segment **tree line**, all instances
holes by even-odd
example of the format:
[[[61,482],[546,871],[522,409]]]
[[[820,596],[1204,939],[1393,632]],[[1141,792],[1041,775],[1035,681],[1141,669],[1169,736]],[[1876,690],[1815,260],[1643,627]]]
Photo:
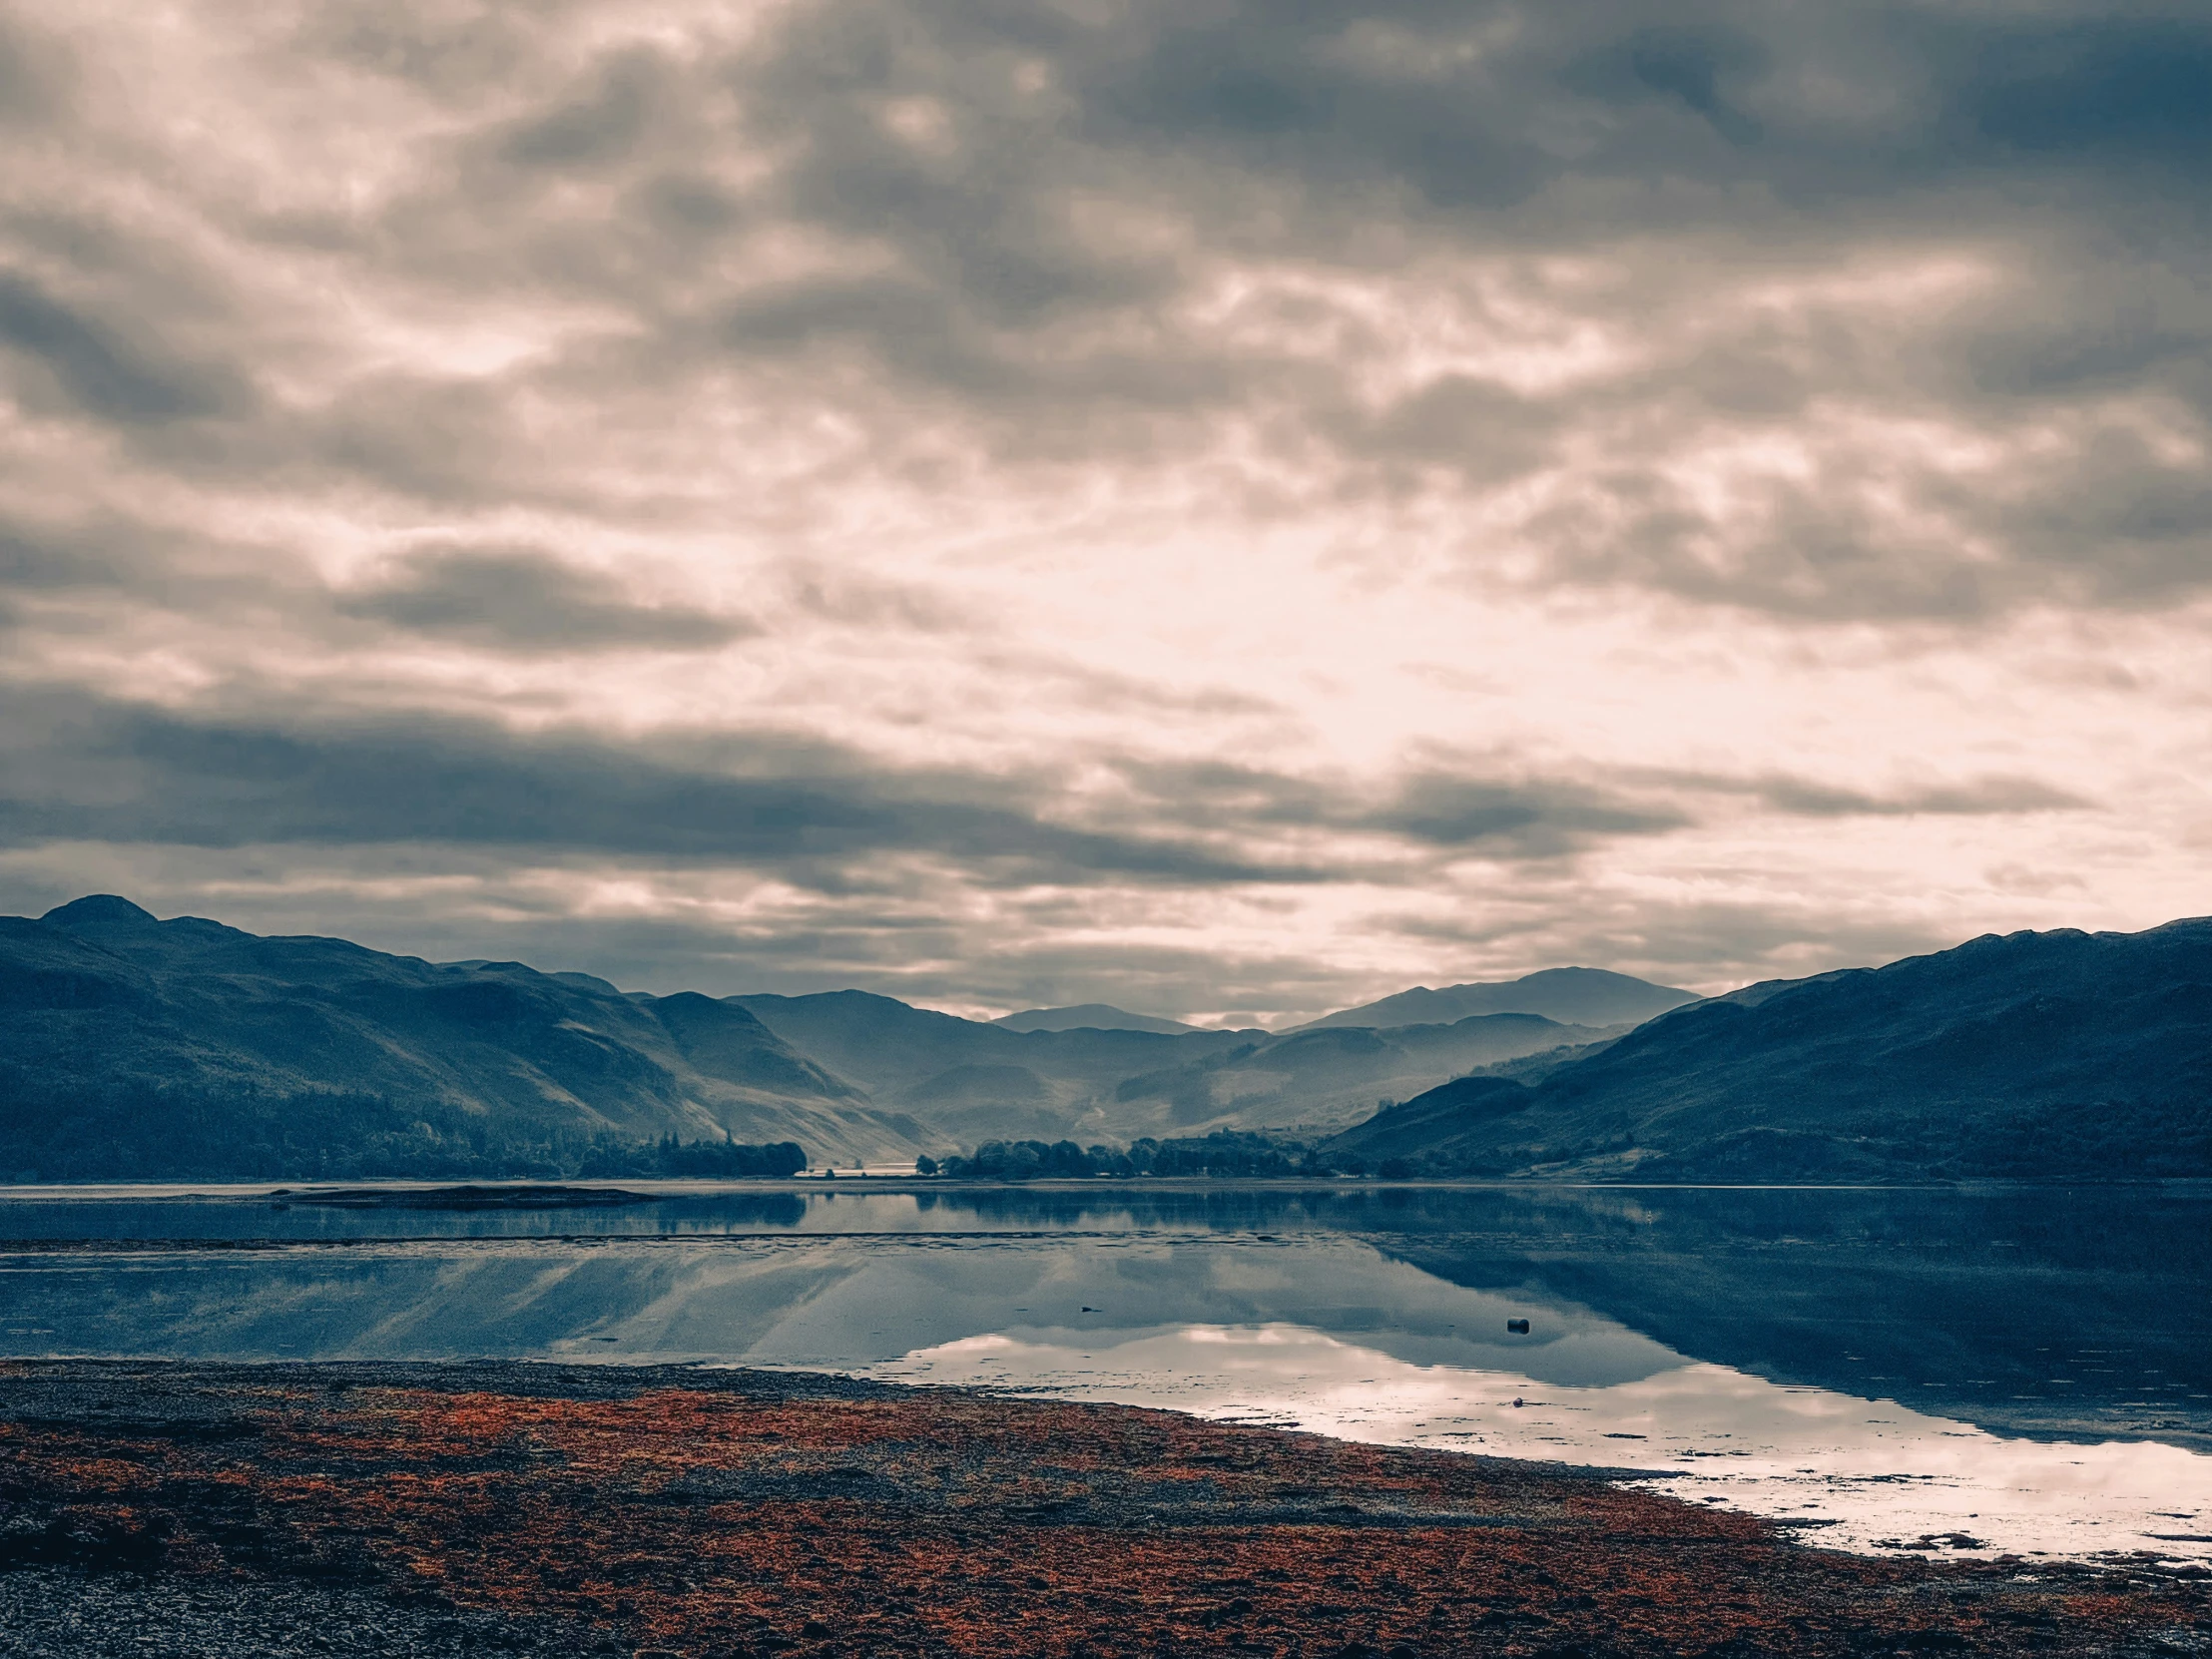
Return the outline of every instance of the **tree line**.
[[[179,1082],[83,1087],[58,1100],[52,1083],[26,1078],[0,1056],[0,1183],[117,1180],[238,1180],[787,1178],[809,1167],[807,1152],[793,1141],[756,1145],[728,1140],[630,1139],[608,1132],[493,1120],[444,1102],[401,1102],[369,1092],[336,1090],[258,1094]]]
[[[916,1159],[917,1174],[947,1178],[1019,1181],[1044,1179],[1200,1176],[1219,1178],[1315,1178],[1368,1173],[1364,1161],[1331,1157],[1306,1141],[1246,1131],[1218,1130],[1204,1136],[1163,1139],[1141,1138],[1121,1149],[1099,1144],[1085,1148],[1072,1141],[994,1140],[981,1143],[971,1155]]]

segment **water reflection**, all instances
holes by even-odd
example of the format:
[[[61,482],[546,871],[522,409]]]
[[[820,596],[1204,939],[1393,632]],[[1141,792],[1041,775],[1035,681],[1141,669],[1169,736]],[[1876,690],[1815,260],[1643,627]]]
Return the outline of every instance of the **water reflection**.
[[[0,1352],[243,1359],[510,1357],[789,1365],[1006,1385],[1301,1421],[1335,1433],[1689,1472],[1675,1484],[1812,1523],[1826,1540],[1865,1546],[1941,1534],[1958,1547],[2161,1550],[2204,1555],[2212,1520],[2212,1192],[1290,1188],[738,1191],[672,1184],[620,1209],[511,1212],[368,1211],[273,1205],[266,1191],[162,1195],[1,1191]]]
[[[1358,1440],[1653,1471],[1632,1484],[1763,1514],[1803,1529],[1826,1546],[1865,1550],[1935,1549],[1961,1554],[2084,1555],[2145,1551],[2171,1560],[2212,1557],[2212,1458],[2153,1442],[2080,1445],[2008,1439],[1895,1404],[1776,1383],[1719,1366],[1679,1363],[1636,1380],[1564,1385],[1530,1372],[1410,1366],[1388,1355],[1297,1327],[1195,1328],[1054,1342],[999,1336],[968,1338],[868,1372],[911,1382],[981,1383],[1022,1392],[1167,1406],[1222,1420],[1300,1427]]]

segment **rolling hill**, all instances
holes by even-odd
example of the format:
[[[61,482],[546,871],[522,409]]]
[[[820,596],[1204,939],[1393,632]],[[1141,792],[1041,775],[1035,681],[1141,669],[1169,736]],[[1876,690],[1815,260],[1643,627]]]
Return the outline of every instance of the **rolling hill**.
[[[1980,1176],[2076,1178],[2212,1176],[2212,920],[2199,917],[2132,934],[2067,930],[1984,936],[1939,953],[1795,981],[1766,982],[1670,1012],[1528,1086],[1497,1077],[1456,1080],[1382,1113],[1329,1143],[1334,1154],[1448,1172],[1566,1174],[1664,1180],[1838,1180]]]
[[[431,964],[321,937],[262,937],[197,917],[161,921],[120,897],[94,895],[32,919],[0,917],[0,1175],[170,1177],[470,1171],[533,1162],[598,1141],[798,1141],[814,1156],[906,1154],[934,1139],[915,1122],[874,1108],[861,1090],[791,1047],[742,1008],[706,996],[630,997],[584,975],[553,977],[514,963]]]
[[[1531,1014],[1476,1015],[1447,1025],[1429,1024],[1377,1030],[1360,1027],[1312,1029],[1253,1040],[1122,1081],[1114,1091],[1118,1108],[1146,1110],[1141,1133],[1195,1133],[1218,1127],[1332,1128],[1380,1103],[1424,1091],[1439,1078],[1572,1046],[1601,1043],[1616,1032],[1562,1024]]]

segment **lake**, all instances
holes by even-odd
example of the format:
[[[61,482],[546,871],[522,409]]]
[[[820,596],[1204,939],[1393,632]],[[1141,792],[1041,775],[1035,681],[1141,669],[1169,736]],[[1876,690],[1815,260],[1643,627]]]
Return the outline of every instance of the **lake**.
[[[1364,1439],[1618,1467],[1651,1488],[1773,1516],[1837,1548],[2087,1557],[2136,1551],[2212,1562],[2212,1188],[1727,1189],[1096,1183],[972,1190],[851,1181],[769,1188],[656,1184],[647,1203],[611,1208],[484,1212],[327,1208],[254,1188],[0,1188],[0,1353],[16,1356],[245,1360],[498,1358],[787,1367],[1145,1404]]]

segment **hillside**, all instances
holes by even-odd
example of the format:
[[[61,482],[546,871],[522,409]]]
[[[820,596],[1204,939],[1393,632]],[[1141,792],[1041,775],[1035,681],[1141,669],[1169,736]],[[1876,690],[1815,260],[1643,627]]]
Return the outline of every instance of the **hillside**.
[[[2060,931],[1992,936],[1885,966],[1761,984],[1670,1012],[1528,1087],[1492,1077],[1451,1083],[1374,1118],[1330,1143],[1336,1154],[1457,1172],[1574,1174],[1663,1180],[1884,1179],[1971,1176],[2074,1178],[2212,1175],[2212,920],[2200,917],[2133,934]]]
[[[1559,1023],[1528,1014],[1498,1014],[1394,1029],[1325,1028],[1242,1042],[1231,1049],[1123,1080],[1114,1099],[1122,1109],[1150,1107],[1142,1133],[1187,1133],[1225,1123],[1329,1128],[1356,1118],[1382,1099],[1397,1099],[1429,1089],[1439,1078],[1564,1047],[1599,1042],[1616,1033]]]
[[[627,997],[584,975],[553,977],[514,963],[432,964],[321,937],[264,938],[197,917],[160,921],[122,898],[96,895],[34,919],[0,917],[0,1174],[173,1177],[471,1171],[577,1154],[596,1140],[800,1142],[812,1156],[909,1155],[928,1138],[918,1124],[871,1107],[862,1091],[785,1043],[744,1009],[703,996]]]
[[[1693,993],[1605,970],[1567,967],[1539,971],[1511,981],[1478,982],[1433,989],[1421,985],[1368,1004],[1332,1013],[1297,1029],[1344,1027],[1389,1028],[1423,1024],[1448,1024],[1475,1015],[1512,1013],[1537,1015],[1560,1023],[1593,1026],[1633,1025],[1697,999]]]

